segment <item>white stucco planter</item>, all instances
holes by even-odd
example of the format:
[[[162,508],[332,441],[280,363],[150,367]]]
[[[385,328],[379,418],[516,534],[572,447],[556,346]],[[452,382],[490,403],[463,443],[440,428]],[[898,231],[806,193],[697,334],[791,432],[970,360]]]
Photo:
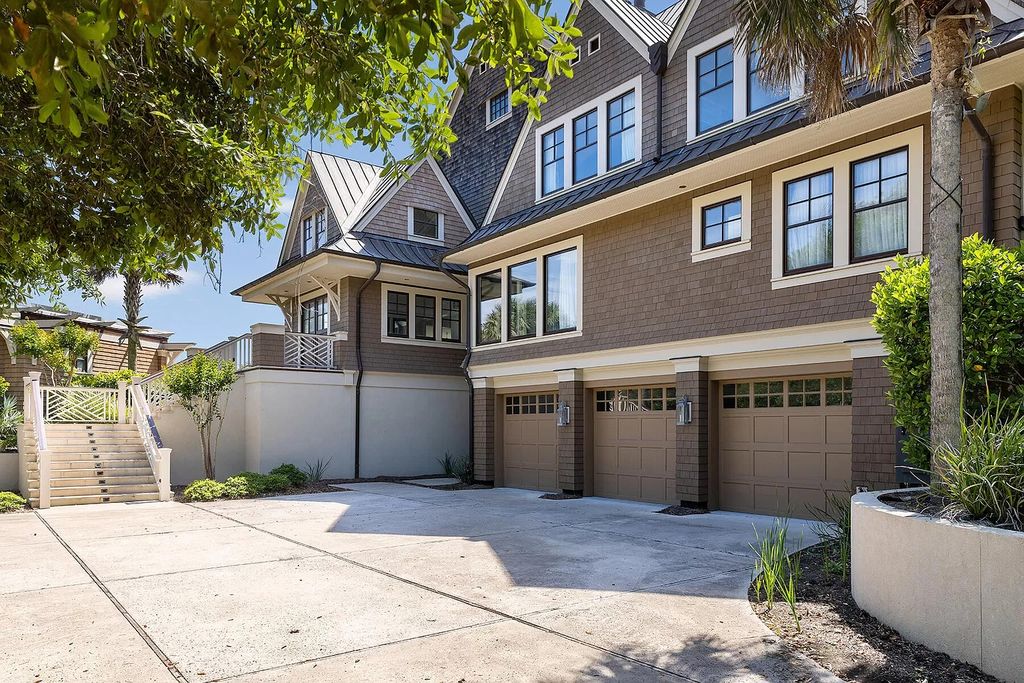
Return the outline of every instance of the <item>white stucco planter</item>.
[[[863,609],[901,633],[904,637],[978,666],[986,672],[1010,682],[1024,683],[1024,534],[968,524],[959,524],[893,508],[878,499],[887,492],[860,493],[852,498],[852,591],[855,601]]]

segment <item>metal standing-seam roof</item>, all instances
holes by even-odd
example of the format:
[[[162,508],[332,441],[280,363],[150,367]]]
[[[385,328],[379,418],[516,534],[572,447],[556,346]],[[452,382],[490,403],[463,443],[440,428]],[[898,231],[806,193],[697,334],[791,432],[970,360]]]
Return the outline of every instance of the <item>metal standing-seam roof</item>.
[[[310,151],[309,155],[327,201],[338,220],[340,228],[343,234],[361,214],[362,210],[383,183],[381,177],[383,167],[342,157],[324,153]]]
[[[671,5],[655,15],[660,21],[670,27],[670,30],[674,28],[687,5],[691,0],[681,0]]]
[[[669,41],[673,27],[666,24],[656,16],[645,10],[637,7],[627,0],[604,0],[606,6],[613,12],[634,32],[649,46],[659,42]]]

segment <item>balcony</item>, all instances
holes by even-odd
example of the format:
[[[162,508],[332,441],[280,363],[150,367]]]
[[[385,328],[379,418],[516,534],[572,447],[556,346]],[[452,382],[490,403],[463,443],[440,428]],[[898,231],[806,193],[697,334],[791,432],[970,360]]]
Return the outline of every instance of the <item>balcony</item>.
[[[290,332],[284,332],[284,363],[286,367],[303,368],[334,369],[334,337],[330,335],[321,335]]]

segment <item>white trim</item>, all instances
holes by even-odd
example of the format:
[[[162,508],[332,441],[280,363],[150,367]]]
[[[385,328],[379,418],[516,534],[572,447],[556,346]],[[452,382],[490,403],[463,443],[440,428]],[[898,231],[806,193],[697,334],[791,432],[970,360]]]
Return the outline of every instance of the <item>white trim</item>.
[[[444,212],[419,206],[409,205],[407,208],[407,235],[409,240],[431,244],[440,245],[444,245]],[[416,209],[437,214],[437,238],[432,238],[414,234],[414,213]]]
[[[560,384],[562,382],[583,381],[583,374],[582,370],[575,368],[570,369],[557,370],[556,373],[557,379]]]
[[[1024,18],[1024,7],[1020,6],[1011,0],[988,0],[989,6],[994,18],[1003,22]]]
[[[751,250],[752,181],[746,182],[693,198],[691,202],[691,216],[692,238],[691,261],[697,262]],[[702,248],[703,218],[703,208],[736,198],[741,199],[741,237],[739,241],[706,248]]]
[[[593,55],[600,51],[602,46],[601,42],[601,33],[599,32],[592,36],[587,39],[587,56]],[[593,41],[596,40],[598,45],[596,49],[592,49]]]
[[[688,49],[686,55],[687,89],[686,95],[687,113],[687,141],[691,142],[707,136],[715,135],[749,119],[764,116],[804,96],[802,78],[794,79],[789,88],[789,96],[776,104],[749,114],[747,101],[748,79],[747,66],[748,50],[737,42],[737,27],[732,27]],[[708,52],[729,42],[733,43],[733,108],[731,121],[707,131],[698,133],[697,128],[697,59]]]
[[[548,245],[476,267],[469,271],[470,303],[469,327],[471,348],[478,353],[497,348],[506,348],[517,345],[533,343],[559,338],[577,337],[582,335],[583,327],[583,236],[578,236],[568,240]],[[575,248],[577,257],[577,265],[576,330],[544,335],[544,256]],[[537,277],[538,297],[536,329],[537,333],[535,337],[512,340],[508,340],[508,282],[507,271],[509,266],[521,264],[535,259],[537,266]],[[478,327],[476,319],[478,309],[476,288],[477,276],[498,271],[501,277],[501,341],[479,345],[476,338]]]
[[[638,75],[582,105],[536,128],[534,132],[534,154],[535,202],[546,201],[613,173],[617,173],[640,163],[643,157],[643,121],[642,76]],[[611,101],[630,92],[634,91],[634,130],[635,159],[612,169],[607,169],[607,105]],[[593,110],[597,110],[597,175],[577,183],[573,184],[574,162],[573,144],[574,140],[572,125],[574,119]],[[542,136],[560,127],[563,129],[563,187],[547,194],[542,193]]]
[[[673,364],[673,368],[676,374],[688,372],[702,371],[706,371],[708,367],[708,358],[700,356],[692,357],[670,359]]]
[[[854,359],[878,357],[885,357],[889,355],[889,350],[884,344],[881,339],[868,339],[848,342],[847,345],[850,349],[851,355]]]
[[[894,262],[891,257],[856,263],[850,263],[850,167],[853,162],[902,147],[908,147],[908,255],[917,256],[923,252],[924,187],[924,137],[921,126],[783,169],[772,174],[772,289],[777,289],[882,271]],[[783,243],[785,202],[784,187],[787,181],[827,170],[833,171],[833,265],[829,268],[791,275],[784,275]]]
[[[697,8],[700,4],[700,0],[689,0],[688,4],[683,13],[678,20],[670,36],[667,47],[668,49],[667,64],[671,65],[672,61],[693,18]]]
[[[413,287],[387,283],[382,283],[380,288],[381,294],[381,341],[385,343],[438,348],[464,348],[467,331],[466,296],[461,293]],[[387,306],[388,294],[392,291],[408,294],[408,338],[388,336],[388,315]],[[435,340],[416,339],[415,334],[415,295],[431,296],[435,300],[434,313]],[[440,340],[441,330],[441,311],[442,299],[457,300],[460,304],[460,337],[459,341],[444,341]]]
[[[646,62],[650,63],[649,45],[640,36],[625,23],[623,19],[602,0],[591,0],[590,4],[594,7],[605,20],[609,24],[637,51]]]
[[[296,236],[295,235],[299,228],[300,221],[295,209],[303,205],[309,187],[311,183],[311,178],[304,178],[300,177],[298,184],[298,188],[289,213],[289,220],[278,261],[278,266],[283,265],[288,259],[291,253]],[[307,163],[309,166],[311,175],[315,172],[307,154]]]
[[[485,129],[489,129],[498,124],[504,121],[512,115],[512,106],[511,102],[512,92],[512,87],[507,87],[504,92],[508,98],[508,109],[505,114],[496,119],[491,119],[491,101],[504,93],[500,90],[486,98],[484,103],[486,124]]]

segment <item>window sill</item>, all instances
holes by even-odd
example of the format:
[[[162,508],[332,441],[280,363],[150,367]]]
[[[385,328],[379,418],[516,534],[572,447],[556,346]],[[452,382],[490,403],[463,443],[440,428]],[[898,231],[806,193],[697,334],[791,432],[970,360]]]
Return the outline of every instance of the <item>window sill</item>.
[[[749,251],[751,248],[751,243],[749,239],[704,249],[699,251],[691,252],[691,262],[698,262],[726,256],[733,254]]]
[[[465,349],[463,342],[453,342],[413,339],[383,336],[381,338],[382,343],[438,348],[453,349]]]
[[[582,336],[582,330],[576,330],[569,332],[557,333],[540,336],[481,345],[477,345],[473,347],[474,353],[486,351],[492,349],[501,349],[528,344],[532,344],[551,340],[572,338]]]
[[[559,190],[536,197],[535,204],[539,204],[564,195],[570,192],[587,186],[600,180],[606,179],[614,175],[633,168],[637,166],[641,163],[641,159],[638,159],[619,166],[602,174],[597,175]]]
[[[772,290],[786,288],[880,272],[894,264],[894,257],[889,256],[869,261],[865,261],[794,275],[772,278]],[[912,257],[921,256],[920,252],[907,254]]]
[[[443,236],[438,238],[430,238],[409,234],[408,235],[408,240],[420,243],[438,246],[444,246],[444,241]]]
[[[485,126],[485,130],[489,130],[494,127],[498,125],[511,118],[512,111],[510,107],[509,112],[498,118],[493,120],[488,121]]]

